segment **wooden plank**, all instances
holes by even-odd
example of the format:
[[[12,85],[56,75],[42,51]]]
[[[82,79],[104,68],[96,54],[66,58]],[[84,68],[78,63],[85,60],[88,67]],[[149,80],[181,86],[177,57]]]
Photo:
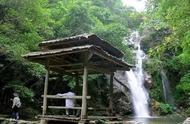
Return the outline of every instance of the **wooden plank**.
[[[78,120],[79,118],[80,117],[73,116],[59,115],[46,115],[43,117],[48,118],[52,118],[61,119],[65,119]],[[117,119],[121,120],[123,118],[119,116],[88,116],[89,121],[90,120],[99,119]],[[38,117],[42,117],[42,115],[38,115]]]
[[[45,96],[49,99],[69,99],[67,98],[72,99],[82,99],[82,96],[65,96],[51,95],[47,95]],[[91,99],[91,96],[86,96],[86,99]],[[44,95],[41,96],[44,97]]]
[[[42,116],[44,115],[38,115],[39,118],[46,118],[44,119],[49,120],[58,119],[63,121],[66,120],[74,120],[78,121],[79,119],[79,117],[73,116],[59,115],[48,115]]]

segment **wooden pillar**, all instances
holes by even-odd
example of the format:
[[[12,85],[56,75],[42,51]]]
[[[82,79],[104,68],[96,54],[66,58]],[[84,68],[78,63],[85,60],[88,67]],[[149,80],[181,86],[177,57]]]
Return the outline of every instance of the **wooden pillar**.
[[[110,75],[110,83],[109,88],[110,94],[109,92],[110,97],[109,102],[109,110],[110,110],[109,114],[112,115],[113,115],[113,82],[114,74],[113,71]]]
[[[48,60],[46,67],[46,74],[44,87],[44,91],[43,104],[43,108],[42,115],[43,117],[46,113],[47,105],[47,96],[48,88],[49,74],[49,62]]]
[[[87,65],[88,59],[88,54],[85,54],[84,61],[84,66],[83,81],[82,96],[82,105],[81,116],[81,120],[83,120],[87,118],[87,98],[86,100],[87,94],[87,85],[88,71]]]
[[[86,65],[84,68],[83,83],[82,99],[82,106],[81,115],[81,119],[85,119],[87,115],[87,98],[86,100],[87,92],[87,84],[88,70]]]

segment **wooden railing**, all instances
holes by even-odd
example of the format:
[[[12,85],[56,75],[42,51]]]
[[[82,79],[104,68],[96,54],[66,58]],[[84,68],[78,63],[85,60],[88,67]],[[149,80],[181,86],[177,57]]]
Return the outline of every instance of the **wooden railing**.
[[[46,95],[46,98],[49,99],[82,99],[82,96],[68,96],[64,95],[66,96],[52,95]],[[77,107],[79,106],[75,107],[71,107],[59,106],[47,106],[47,108],[52,109],[73,109],[80,110],[83,108],[81,107]],[[91,99],[91,96],[86,96],[86,99]],[[88,110],[92,110],[95,108],[89,107]],[[41,96],[44,97],[44,95]],[[44,107],[42,106],[41,106],[42,108]]]
[[[46,95],[46,98],[49,99],[82,99],[82,96],[65,96],[51,95]],[[75,106],[77,107],[73,107],[59,106],[47,106],[47,108],[52,109],[66,109],[81,110],[82,108],[83,107]],[[110,109],[106,108],[98,108],[88,107],[88,110],[93,110],[97,111],[95,110],[100,111],[107,111]],[[91,99],[91,96],[86,96],[87,99]],[[41,96],[44,97],[44,95]],[[44,107],[42,106],[41,106],[42,108]]]
[[[46,95],[46,98],[49,99],[82,99],[82,96],[65,96],[51,95]],[[87,99],[91,99],[91,96],[86,96]],[[44,95],[41,96],[44,97]]]
[[[47,106],[47,108],[52,109],[70,109],[81,110],[83,108],[81,107],[72,107],[58,106]],[[88,110],[96,110],[94,108],[90,107],[88,107]],[[42,108],[44,107],[42,106],[41,106]]]

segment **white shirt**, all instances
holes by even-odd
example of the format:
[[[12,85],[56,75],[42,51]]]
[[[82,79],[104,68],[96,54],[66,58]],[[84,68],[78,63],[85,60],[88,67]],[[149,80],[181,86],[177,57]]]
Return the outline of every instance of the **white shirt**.
[[[74,99],[72,98],[67,98],[65,101],[65,106],[68,107],[74,107]],[[60,94],[56,94],[61,97],[63,96],[67,96],[70,97],[75,96],[75,93],[71,92],[66,92],[68,93]]]
[[[21,105],[20,98],[18,97],[14,97],[13,102],[12,108],[16,107],[15,106],[19,108],[21,107]]]

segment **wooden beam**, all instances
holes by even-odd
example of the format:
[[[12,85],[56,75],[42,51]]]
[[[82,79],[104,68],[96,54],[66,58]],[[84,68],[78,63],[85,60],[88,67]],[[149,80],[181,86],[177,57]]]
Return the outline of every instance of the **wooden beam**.
[[[82,49],[79,49],[71,51],[66,51],[58,53],[51,54],[49,53],[50,54],[40,55],[32,56],[33,59],[34,58],[48,58],[56,56],[67,55],[75,53],[84,52],[88,51],[89,49],[90,48],[86,48]],[[31,58],[31,57],[27,57],[30,58]]]
[[[46,95],[46,98],[51,99],[69,99],[67,98],[72,99],[82,99],[82,96],[65,96],[51,95]],[[86,96],[86,99],[91,99],[91,96]],[[44,95],[41,96],[44,97]]]
[[[67,64],[62,64],[54,65],[50,65],[50,68],[57,67],[69,67],[80,66],[83,70],[84,64],[85,63],[65,63]],[[92,63],[94,62],[90,63],[88,64],[90,65],[97,65],[97,63]],[[100,64],[101,64],[101,63],[100,62]]]
[[[73,57],[70,55],[66,55],[65,58],[67,58],[72,61],[77,62],[79,60],[77,58]]]
[[[46,108],[55,109],[77,109],[75,110],[79,109],[79,110],[83,108],[81,107],[72,107],[58,106],[49,106]],[[94,108],[90,107],[88,107],[88,110],[94,110]]]
[[[68,75],[71,75],[71,72],[83,72],[84,63],[71,63],[65,62],[67,63],[59,64],[54,64],[56,65],[51,64],[50,66],[50,70],[51,70],[55,71],[52,69],[56,68],[61,71],[57,71],[59,72],[64,73]],[[99,72],[103,73],[110,74],[110,71],[121,70],[127,70],[127,68],[117,67],[110,67],[110,64],[103,64],[103,61],[102,63],[96,62],[90,62],[88,65],[88,69],[91,70],[96,71],[94,72]],[[58,63],[58,61],[57,61],[50,59],[52,61],[56,61],[54,62]],[[69,67],[72,69],[67,69],[64,67]],[[59,62],[63,61],[64,61],[66,60],[63,60],[59,61]]]
[[[53,67],[55,68],[50,68],[50,70],[54,71],[60,74],[63,74],[73,76],[75,77],[75,74],[72,74],[75,72],[67,72],[63,69],[58,67]]]
[[[110,114],[109,112],[110,116],[113,115],[113,79],[114,75],[113,71],[110,75],[110,83],[109,88],[110,94],[109,92],[110,97],[109,102],[109,106]]]
[[[101,67],[99,67],[92,64],[94,63],[89,63],[88,66],[88,70],[94,70],[92,71],[99,72],[108,74],[112,73],[110,72],[115,70],[111,70],[107,68]],[[64,71],[69,73],[74,72],[82,72],[84,67],[83,68],[83,64],[78,64],[80,63],[76,64],[71,64],[67,65],[70,66],[74,65],[72,66],[76,65],[78,66],[78,67],[79,68],[75,68],[71,69],[73,68],[69,69],[63,69]],[[58,66],[53,67],[56,68],[58,68]],[[66,64],[65,67],[67,66]],[[78,65],[82,65],[80,66],[79,66]],[[62,65],[61,67],[63,67]]]
[[[106,73],[110,74],[112,72],[110,70],[103,68],[101,68],[93,66],[89,66],[87,67],[89,71],[90,70],[97,72],[105,73],[108,74]],[[64,71],[69,73],[70,71],[70,73],[73,72],[81,72],[84,70],[81,68],[76,68],[78,69],[74,69],[66,70]]]
[[[68,67],[79,66],[83,66],[83,63],[69,63],[71,64],[66,64],[54,65],[50,65],[50,68],[57,67]]]
[[[90,52],[87,59],[89,62],[90,60],[94,54],[91,52]]]
[[[46,74],[44,87],[44,91],[43,104],[43,108],[42,115],[45,115],[46,114],[47,104],[47,97],[48,87],[49,73],[49,60],[47,60],[46,70]]]
[[[121,66],[123,67],[123,66],[127,67],[127,71],[131,70],[130,69],[129,65],[128,65],[124,63],[118,62],[122,60],[119,60],[116,58],[109,56],[105,53],[101,52],[103,53],[101,53],[96,50],[92,50],[94,54],[102,58],[106,59],[106,60]]]
[[[92,65],[89,64],[88,67],[89,70],[94,70],[94,71],[103,73],[110,74],[111,72],[112,71],[106,68],[96,66]]]
[[[81,109],[81,107],[71,107],[59,106],[48,106],[48,108],[53,109]]]
[[[57,63],[55,65],[58,63],[67,64],[71,63],[63,58],[63,57],[54,56],[49,58],[50,61],[49,66],[54,65],[54,63],[51,63],[51,61]]]
[[[65,70],[65,72],[79,72],[85,70],[82,68],[76,68],[78,69],[73,69]]]

